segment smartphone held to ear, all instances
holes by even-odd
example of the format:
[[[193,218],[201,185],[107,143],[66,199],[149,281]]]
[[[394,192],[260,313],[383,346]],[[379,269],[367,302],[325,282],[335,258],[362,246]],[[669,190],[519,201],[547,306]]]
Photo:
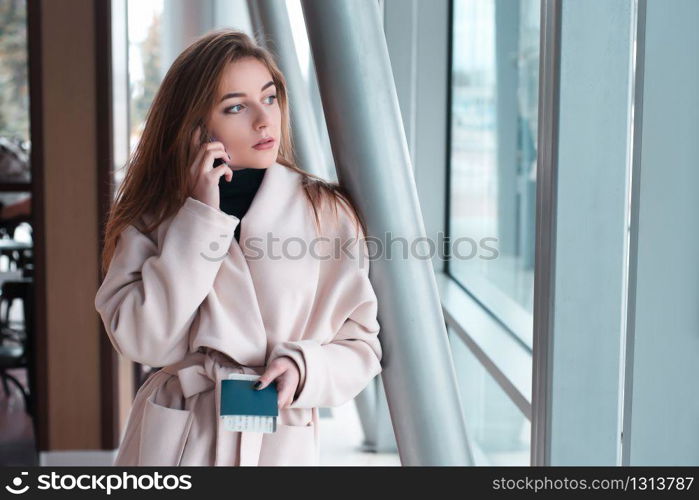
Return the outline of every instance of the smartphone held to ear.
[[[213,164],[213,168],[215,168],[225,163],[225,160],[224,160],[220,158],[215,158]],[[213,136],[209,136],[209,142],[216,142],[216,140]]]

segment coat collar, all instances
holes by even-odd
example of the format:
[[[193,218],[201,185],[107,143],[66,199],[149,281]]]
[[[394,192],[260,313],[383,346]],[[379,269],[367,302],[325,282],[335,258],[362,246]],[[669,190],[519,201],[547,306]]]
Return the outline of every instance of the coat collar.
[[[276,162],[267,167],[262,181],[246,213],[239,222],[240,226],[239,245],[241,249],[246,247],[245,243],[249,238],[260,237],[264,241],[268,233],[275,235],[279,234],[289,227],[292,218],[290,214],[293,209],[294,201],[298,201],[298,196],[303,194],[301,184],[301,174],[280,163]],[[150,238],[160,247],[174,214],[153,230]],[[146,227],[152,223],[154,217],[149,213],[143,213],[139,222],[140,227]],[[231,238],[231,246],[236,244],[235,238]]]
[[[240,221],[240,245],[242,246],[247,239],[255,235],[263,234],[269,231],[274,231],[274,225],[283,223],[285,211],[294,197],[299,196],[300,174],[281,164],[276,162],[268,167],[261,183],[247,211]]]

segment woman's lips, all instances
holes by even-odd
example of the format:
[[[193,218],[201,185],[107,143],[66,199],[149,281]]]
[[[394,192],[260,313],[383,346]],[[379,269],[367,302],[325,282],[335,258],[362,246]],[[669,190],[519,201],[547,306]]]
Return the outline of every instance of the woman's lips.
[[[254,149],[261,150],[265,150],[270,149],[274,146],[275,142],[275,138],[271,138],[267,141],[253,146]]]

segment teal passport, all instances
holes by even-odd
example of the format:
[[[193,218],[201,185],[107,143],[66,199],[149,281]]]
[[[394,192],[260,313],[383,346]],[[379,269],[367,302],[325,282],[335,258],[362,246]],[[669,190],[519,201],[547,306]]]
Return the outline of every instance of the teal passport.
[[[278,416],[278,395],[275,383],[273,382],[262,390],[257,390],[253,387],[259,376],[243,374],[230,374],[228,379],[221,379],[221,386],[220,417],[224,419],[225,428],[232,431],[276,432],[276,420]]]

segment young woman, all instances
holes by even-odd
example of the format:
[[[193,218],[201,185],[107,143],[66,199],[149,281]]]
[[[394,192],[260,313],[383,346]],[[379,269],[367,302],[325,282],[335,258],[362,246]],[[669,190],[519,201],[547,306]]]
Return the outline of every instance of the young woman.
[[[240,31],[216,29],[197,40],[175,60],[164,79],[147,116],[145,127],[107,220],[103,257],[103,280],[94,301],[114,348],[127,359],[158,368],[141,386],[132,405],[114,465],[316,465],[319,459],[319,407],[337,406],[354,398],[382,369],[376,297],[369,280],[364,225],[349,197],[337,184],[331,184],[298,168],[294,162],[285,80],[270,54]],[[278,390],[279,416],[275,433],[235,432],[225,429],[219,416],[221,380],[231,373],[261,374],[259,389],[275,384]]]

